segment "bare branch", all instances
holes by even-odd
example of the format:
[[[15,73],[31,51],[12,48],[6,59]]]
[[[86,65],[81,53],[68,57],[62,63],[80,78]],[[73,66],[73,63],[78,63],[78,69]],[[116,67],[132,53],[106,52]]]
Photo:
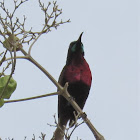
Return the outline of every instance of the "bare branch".
[[[14,100],[3,101],[6,103],[10,103],[17,102],[26,101],[30,100],[37,99],[50,96],[57,95],[60,93],[58,92],[53,92],[55,93],[51,93],[37,96],[26,98]]]
[[[7,51],[6,49],[5,54],[3,51],[0,55],[2,58],[0,61],[0,66],[2,66],[3,62],[7,61],[6,60],[6,57]],[[4,73],[9,67],[12,63],[11,61],[6,63],[8,64],[4,67],[3,68],[2,72],[0,73],[0,77],[6,75]]]
[[[0,55],[1,57],[3,53],[4,54],[0,62],[0,66],[1,66],[3,62],[4,62],[6,58],[7,51],[6,49],[5,54],[3,51]]]
[[[73,129],[72,130],[70,134],[68,134],[69,130],[71,127],[67,128],[66,127],[66,132],[65,136],[66,140],[70,140],[70,139],[76,128],[77,128],[84,123],[84,121],[80,123],[77,123],[75,124]]]
[[[17,56],[16,59],[28,59],[28,57],[26,56]],[[15,58],[10,58],[12,57],[5,59],[5,61],[11,60]]]
[[[45,21],[44,26],[41,31],[42,32],[32,32],[32,31],[29,33],[33,35],[38,34],[35,39],[31,45],[30,46],[28,53],[30,55],[32,47],[33,47],[34,43],[38,40],[41,35],[45,33],[45,34],[51,31],[51,27],[52,28],[58,29],[56,28],[62,24],[70,22],[70,20],[64,21],[63,23],[62,18],[60,22],[57,22],[57,18],[62,14],[62,9],[58,9],[58,6],[56,2],[57,1],[53,2],[53,6],[51,11],[52,11],[49,15],[49,9],[52,3],[50,2],[47,3],[49,4],[45,7],[44,3],[41,2],[41,0],[39,0],[39,5],[41,8],[41,9],[45,15]]]
[[[38,137],[42,140],[45,140],[46,134],[42,133],[41,133],[41,136]]]
[[[19,4],[16,4],[19,2],[16,0],[14,0],[14,9],[11,15],[13,17],[15,13],[15,11],[25,2],[29,0],[21,0]]]

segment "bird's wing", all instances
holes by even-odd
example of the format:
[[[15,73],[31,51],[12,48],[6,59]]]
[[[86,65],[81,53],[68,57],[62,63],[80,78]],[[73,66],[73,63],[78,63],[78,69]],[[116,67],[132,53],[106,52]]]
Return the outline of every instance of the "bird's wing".
[[[58,82],[61,86],[64,86],[65,82],[64,84],[64,77],[65,67],[67,66],[64,66],[59,77]]]
[[[59,77],[58,82],[61,86],[64,86],[65,82],[64,84],[64,78],[65,66],[64,66]],[[61,106],[60,108],[60,102],[62,102],[62,98],[59,94],[58,99],[58,119],[60,116],[60,110]]]

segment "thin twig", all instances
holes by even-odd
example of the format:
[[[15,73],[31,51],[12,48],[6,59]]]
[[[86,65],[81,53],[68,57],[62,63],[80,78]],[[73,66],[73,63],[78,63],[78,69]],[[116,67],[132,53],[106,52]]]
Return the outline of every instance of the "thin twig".
[[[47,7],[46,7],[43,5],[45,4],[40,2],[42,1],[38,0],[39,2],[39,6],[40,6],[42,11],[44,12],[45,16],[45,22],[44,26],[41,31],[42,32],[38,32],[37,31],[38,35],[34,40],[30,46],[28,53],[29,55],[31,54],[31,50],[35,42],[39,39],[41,35],[45,33],[45,34],[51,31],[51,28],[55,27],[53,28],[58,29],[56,28],[62,24],[71,22],[70,21],[70,19],[66,21],[62,21],[62,18],[60,22],[57,22],[56,20],[62,13],[62,9],[58,9],[58,6],[55,0],[53,3],[53,6],[52,11],[49,15],[48,12],[48,10],[51,4],[51,2],[48,3]],[[29,32],[34,34],[36,33],[34,32]],[[51,19],[51,23],[50,21]]]
[[[16,59],[28,59],[28,57],[26,56],[16,56]],[[5,61],[11,60],[15,58],[6,58]]]
[[[84,121],[78,124],[78,122],[73,129],[68,137],[69,137],[69,140],[72,135],[75,129],[80,126],[80,125],[84,123]]]
[[[5,53],[3,52],[2,54],[1,52],[0,56],[4,53],[3,57],[2,58],[0,62],[0,66],[1,66],[3,62],[4,62],[6,58],[7,51],[6,49]]]
[[[45,94],[37,96],[26,98],[13,100],[4,101],[4,103],[10,103],[17,102],[26,101],[30,100],[37,99],[50,96],[57,95],[61,92],[55,92],[53,93]]]
[[[42,33],[46,27],[47,26],[44,26],[41,33],[39,33],[39,34],[34,40],[30,46],[28,53],[29,56],[31,54],[31,50],[36,41],[38,40],[43,33]]]

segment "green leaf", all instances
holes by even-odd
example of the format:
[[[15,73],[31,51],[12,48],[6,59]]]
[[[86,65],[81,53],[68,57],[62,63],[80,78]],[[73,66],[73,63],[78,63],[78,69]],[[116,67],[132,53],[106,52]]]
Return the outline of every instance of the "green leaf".
[[[1,108],[4,104],[4,99],[0,99],[0,106]]]
[[[12,93],[15,91],[17,84],[17,83],[12,77],[10,80],[5,90],[4,89],[6,84],[7,84],[8,78],[9,80],[9,75],[5,76],[0,78],[0,97],[2,94],[2,98],[5,99],[9,99],[10,98]],[[4,90],[4,92],[2,91]]]

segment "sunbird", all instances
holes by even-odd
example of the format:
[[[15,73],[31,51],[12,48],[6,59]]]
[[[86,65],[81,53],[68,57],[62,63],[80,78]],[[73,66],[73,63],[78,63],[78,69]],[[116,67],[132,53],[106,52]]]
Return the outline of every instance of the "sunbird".
[[[68,83],[68,89],[67,89],[69,93],[82,110],[88,97],[91,85],[92,79],[92,75],[89,66],[84,57],[84,47],[82,41],[81,43],[81,39],[83,32],[82,32],[79,37],[77,41],[74,41],[70,43],[67,56],[66,63],[61,73],[58,81],[61,86],[64,86],[67,81]],[[75,110],[67,100],[61,95],[59,95],[58,98],[58,126],[55,132],[54,133],[53,140],[62,140],[64,136],[64,133],[66,126],[69,120],[69,126],[74,126],[76,120],[75,119],[74,111],[76,115],[77,114]]]

